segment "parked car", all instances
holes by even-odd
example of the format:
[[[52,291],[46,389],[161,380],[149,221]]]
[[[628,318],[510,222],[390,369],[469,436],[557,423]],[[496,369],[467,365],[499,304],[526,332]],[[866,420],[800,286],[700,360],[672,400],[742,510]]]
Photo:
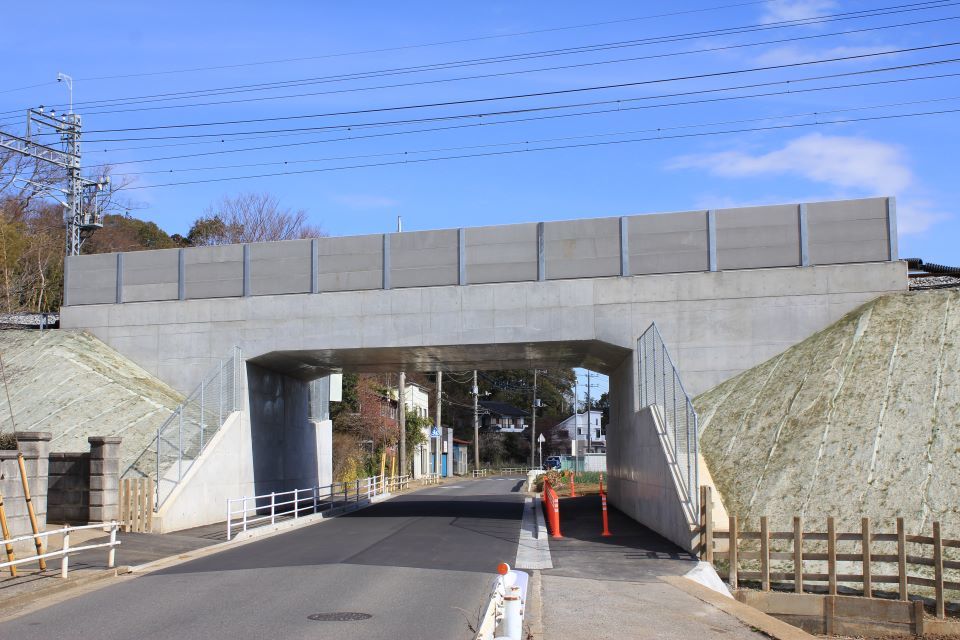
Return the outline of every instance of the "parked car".
[[[557,469],[561,469],[561,460],[560,456],[548,456],[545,460],[542,465],[544,470]]]

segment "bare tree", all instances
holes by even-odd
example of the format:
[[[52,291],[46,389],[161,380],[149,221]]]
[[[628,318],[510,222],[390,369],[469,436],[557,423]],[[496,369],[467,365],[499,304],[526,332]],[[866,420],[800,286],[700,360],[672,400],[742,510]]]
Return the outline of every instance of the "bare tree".
[[[234,197],[226,197],[206,210],[204,215],[196,221],[189,232],[188,239],[192,245],[216,245],[320,237],[326,235],[319,227],[309,224],[306,211],[282,207],[277,197],[267,193],[245,193]]]

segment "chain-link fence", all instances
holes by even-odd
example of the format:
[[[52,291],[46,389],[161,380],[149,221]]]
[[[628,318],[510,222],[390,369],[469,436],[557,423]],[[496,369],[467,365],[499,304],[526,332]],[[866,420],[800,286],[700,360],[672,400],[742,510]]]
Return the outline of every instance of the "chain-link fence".
[[[231,413],[240,409],[241,399],[241,374],[242,356],[239,348],[235,347],[228,358],[222,359],[203,376],[200,384],[172,414],[158,430],[155,438],[127,471],[123,477],[150,477],[155,479],[157,509],[166,500]]]
[[[698,419],[690,398],[685,391],[677,369],[674,365],[656,324],[652,323],[638,340],[639,370],[638,382],[641,408],[656,404],[662,412],[666,430],[666,437],[670,444],[686,494],[685,498],[693,514],[699,514]]]

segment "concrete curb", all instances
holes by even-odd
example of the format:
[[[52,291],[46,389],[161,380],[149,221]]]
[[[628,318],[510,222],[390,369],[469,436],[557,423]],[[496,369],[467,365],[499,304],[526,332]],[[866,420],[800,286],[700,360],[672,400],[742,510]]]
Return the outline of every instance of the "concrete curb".
[[[814,636],[727,596],[721,594],[688,578],[679,576],[660,576],[661,580],[699,599],[736,618],[745,624],[777,640],[817,640]]]
[[[39,601],[60,596],[72,597],[73,590],[88,586],[103,587],[108,585],[109,579],[124,575],[135,577],[208,556],[258,540],[308,525],[317,524],[343,514],[353,512],[395,497],[395,494],[387,493],[362,502],[350,507],[340,507],[324,514],[313,514],[271,526],[248,530],[243,538],[236,538],[209,546],[156,560],[136,566],[123,566],[98,572],[93,575],[86,575],[0,601],[0,621],[13,619],[34,610],[44,608],[55,602],[43,603]]]
[[[145,574],[218,553],[227,549],[242,546],[254,541],[303,527],[321,523],[344,514],[357,511],[392,498],[394,494],[388,493],[363,501],[351,507],[339,507],[325,513],[313,514],[296,519],[273,525],[251,529],[233,539],[191,551],[130,567],[130,572],[136,574]]]
[[[75,589],[96,584],[121,575],[129,574],[131,569],[127,566],[121,566],[111,569],[101,570],[63,580],[48,586],[0,600],[0,621],[18,617],[20,613],[18,610],[30,605],[37,604],[38,600],[59,595],[63,595]]]

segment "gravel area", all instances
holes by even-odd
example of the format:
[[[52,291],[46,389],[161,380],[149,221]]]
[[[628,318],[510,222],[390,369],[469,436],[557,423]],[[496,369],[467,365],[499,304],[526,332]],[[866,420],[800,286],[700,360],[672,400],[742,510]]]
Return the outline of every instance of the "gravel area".
[[[929,276],[931,277],[912,278],[910,281],[910,290],[940,289],[945,288],[960,287],[960,277],[948,276]]]

